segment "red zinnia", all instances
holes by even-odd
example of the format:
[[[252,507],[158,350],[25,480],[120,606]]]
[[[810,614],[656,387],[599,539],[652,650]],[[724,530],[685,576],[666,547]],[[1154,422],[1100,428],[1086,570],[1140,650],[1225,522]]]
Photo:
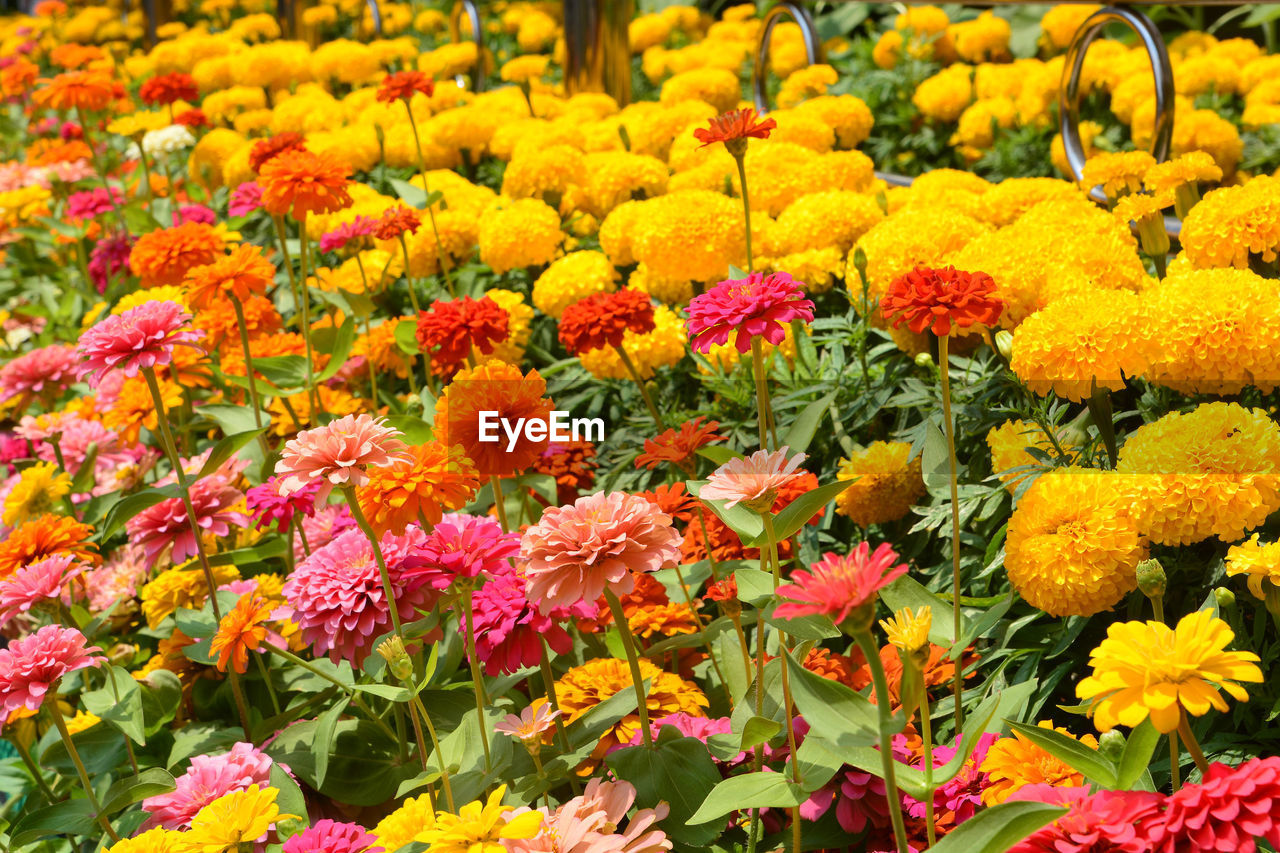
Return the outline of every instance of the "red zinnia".
[[[1134,791],[1101,791],[1091,795],[1085,787],[1059,787],[1037,784],[1023,787],[1008,798],[1012,801],[1021,800],[1038,801],[1070,807],[1068,813],[1012,847],[1011,853],[1145,853],[1153,850],[1151,834],[1159,828],[1161,795],[1152,792]]]
[[[881,303],[883,316],[898,328],[905,321],[913,332],[921,333],[930,328],[939,337],[951,334],[953,325],[963,328],[976,324],[994,326],[1001,314],[1005,303],[993,296],[996,286],[991,276],[981,272],[968,272],[949,267],[936,269],[920,266],[892,282]]]
[[[848,556],[828,553],[808,571],[800,570],[791,574],[792,583],[777,588],[776,595],[783,600],[774,611],[778,618],[789,619],[826,613],[839,626],[856,610],[874,601],[879,590],[908,571],[906,564],[893,565],[899,556],[887,543],[883,543],[871,554],[867,542],[863,542]]]
[[[635,460],[636,468],[645,467],[653,471],[661,462],[669,462],[682,467],[691,458],[698,448],[715,441],[722,441],[726,438],[716,432],[720,425],[718,421],[712,420],[704,422],[703,415],[681,424],[679,430],[668,429],[654,438],[644,440],[644,451]]]
[[[417,91],[428,97],[432,97],[434,90],[434,82],[431,76],[421,71],[409,70],[393,73],[384,78],[378,90],[376,97],[378,101],[387,103],[402,99],[408,101]]]
[[[1254,758],[1234,768],[1221,763],[1213,763],[1200,784],[1186,784],[1168,798],[1164,821],[1158,832],[1153,849],[1163,853],[1254,853],[1256,846],[1255,838],[1263,838],[1273,847],[1280,846],[1280,757],[1273,756],[1266,758]]]
[[[198,89],[193,77],[189,74],[178,72],[155,76],[143,83],[139,90],[139,96],[143,102],[150,106],[161,105],[170,105],[179,101],[195,102],[199,97]]]
[[[396,240],[406,233],[415,233],[421,225],[421,218],[417,211],[403,205],[396,205],[386,210],[374,225],[373,236],[379,240]]]
[[[759,121],[755,108],[746,108],[727,112],[710,120],[710,127],[694,129],[694,137],[702,143],[702,147],[722,141],[734,156],[739,156],[745,151],[747,138],[767,139],[773,129],[777,127],[775,119],[770,118]]]
[[[491,354],[495,345],[507,337],[509,320],[507,312],[488,296],[478,300],[468,297],[451,300],[438,300],[418,316],[416,338],[423,350],[430,352],[432,372],[438,375],[450,375],[460,370],[473,350],[480,354]]]
[[[201,110],[197,108],[183,111],[175,116],[174,122],[192,129],[205,127],[209,127],[210,123],[205,113]]]
[[[576,356],[591,351],[607,347],[620,347],[628,330],[641,334],[649,332],[655,328],[653,304],[648,294],[627,287],[612,293],[595,293],[568,306],[562,314],[559,327],[559,339],[569,353]]]
[[[249,164],[252,170],[257,174],[268,161],[288,150],[305,150],[305,140],[302,135],[294,132],[284,132],[268,138],[259,140],[254,143],[250,151]]]

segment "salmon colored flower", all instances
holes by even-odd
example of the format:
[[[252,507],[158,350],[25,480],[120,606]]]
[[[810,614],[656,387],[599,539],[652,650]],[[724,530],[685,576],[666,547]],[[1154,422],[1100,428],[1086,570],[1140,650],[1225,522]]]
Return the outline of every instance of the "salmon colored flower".
[[[80,631],[55,625],[46,625],[28,637],[12,641],[7,649],[0,650],[0,716],[7,716],[9,712],[19,708],[38,711],[50,691],[62,676],[81,669],[101,665],[105,660],[98,647],[87,647],[85,637]]]
[[[138,97],[146,104],[151,106],[162,105],[171,105],[180,101],[195,103],[199,98],[199,92],[194,78],[189,74],[177,72],[155,76],[141,84]]]
[[[275,265],[265,257],[261,248],[253,244],[245,243],[237,247],[229,254],[218,258],[209,264],[189,269],[185,280],[188,301],[196,310],[205,308],[225,295],[231,295],[243,305],[254,295],[262,295],[273,284],[276,271]]]
[[[753,338],[760,337],[776,346],[781,345],[786,337],[785,326],[794,320],[813,321],[814,304],[806,298],[798,283],[785,273],[765,274],[752,272],[747,278],[721,281],[714,287],[693,299],[689,305],[687,326],[691,347],[695,352],[708,353],[714,345],[726,344],[736,332],[735,345],[740,354],[751,349]]]
[[[440,376],[449,376],[460,370],[468,360],[492,353],[495,347],[506,339],[509,328],[509,314],[491,298],[486,296],[478,300],[468,297],[450,300],[437,300],[418,316],[415,336],[422,349],[430,354],[432,372]]]
[[[259,650],[268,634],[267,625],[276,606],[263,597],[250,593],[241,596],[235,607],[224,614],[213,637],[209,654],[217,655],[216,666],[219,671],[226,672],[230,663],[236,673],[246,673],[248,666],[248,652]]]
[[[63,111],[81,110],[89,112],[104,110],[115,96],[115,87],[110,77],[100,71],[69,71],[45,81],[45,85],[34,92],[32,98],[36,105],[44,108]]]
[[[695,138],[705,147],[721,141],[736,158],[745,153],[748,138],[768,139],[771,131],[777,127],[776,121],[771,118],[759,120],[755,108],[746,108],[727,112],[711,119],[709,128],[698,128],[693,131]]]
[[[460,445],[482,476],[505,475],[528,469],[545,448],[545,442],[531,441],[524,429],[508,451],[508,441],[480,441],[480,412],[494,412],[497,422],[548,422],[553,403],[546,396],[546,383],[535,369],[526,375],[514,366],[493,359],[474,368],[459,371],[437,400],[434,427],[436,439],[447,445]]]
[[[141,370],[169,364],[173,361],[175,348],[180,345],[195,348],[202,335],[190,327],[191,317],[180,304],[166,300],[145,302],[121,314],[109,316],[82,334],[78,351],[84,362],[81,368],[81,376],[94,375],[92,381],[96,386],[108,372],[119,369],[126,377],[136,376]]]
[[[827,615],[838,625],[844,623],[854,611],[874,602],[879,590],[907,572],[906,564],[893,565],[899,555],[886,543],[882,543],[874,552],[870,552],[868,542],[861,542],[853,552],[845,556],[828,553],[808,571],[798,570],[791,575],[791,582],[778,588],[777,596],[784,600],[774,610],[778,618],[799,618],[812,615]]]
[[[965,328],[978,324],[990,327],[996,325],[1005,304],[994,296],[995,282],[987,273],[961,271],[951,267],[937,269],[920,266],[893,281],[880,303],[885,320],[891,320],[895,328],[907,323],[911,331],[919,334],[929,330],[939,337],[950,334],[954,327]]]
[[[298,220],[302,220],[310,213],[324,214],[340,210],[350,205],[352,200],[348,190],[350,169],[328,153],[318,154],[306,150],[290,149],[272,158],[263,165],[259,173],[259,183],[263,186],[262,205],[270,214],[278,216],[288,213]]]
[[[552,709],[546,701],[537,701],[524,709],[519,715],[510,714],[494,726],[495,732],[518,739],[535,752],[540,745],[543,733],[552,729],[556,718],[560,716],[560,711]]]
[[[638,334],[645,334],[655,329],[653,302],[649,295],[638,290],[625,288],[611,293],[605,292],[592,294],[566,307],[561,315],[558,335],[561,342],[569,353],[576,356],[593,350],[620,347],[628,331]]]
[[[377,101],[387,103],[393,102],[397,100],[410,100],[415,93],[421,93],[430,99],[434,92],[434,82],[431,76],[424,72],[415,70],[408,70],[390,74],[384,78],[379,87],[376,97]]]
[[[323,502],[333,487],[362,486],[369,481],[369,469],[384,467],[410,459],[398,431],[367,414],[347,415],[320,427],[301,432],[286,444],[282,456],[275,469],[281,494],[287,494],[304,489],[317,481],[320,485],[316,502]]]
[[[733,459],[716,469],[698,494],[701,500],[724,500],[728,508],[741,503],[756,512],[770,511],[780,489],[804,472],[796,470],[806,457],[803,452],[788,458],[790,448],[785,446],[775,451],[760,450],[748,457]]]

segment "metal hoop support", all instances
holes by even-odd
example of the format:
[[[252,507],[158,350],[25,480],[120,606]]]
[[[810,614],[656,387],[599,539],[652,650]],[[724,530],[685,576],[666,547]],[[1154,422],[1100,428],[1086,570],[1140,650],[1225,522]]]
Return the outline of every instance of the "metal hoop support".
[[[374,38],[381,38],[383,34],[383,21],[378,0],[366,0],[368,10],[370,14],[373,26]]]
[[[1075,34],[1065,56],[1064,73],[1060,90],[1060,126],[1065,152],[1074,180],[1079,183],[1087,159],[1079,130],[1079,92],[1080,78],[1087,50],[1109,23],[1118,22],[1127,25],[1143,42],[1153,69],[1155,85],[1156,109],[1151,153],[1159,163],[1165,161],[1170,154],[1175,108],[1173,73],[1165,43],[1155,24],[1142,12],[1120,6],[1108,6],[1096,12],[1085,20]],[[1105,203],[1105,196],[1098,187],[1087,190],[1095,200]]]
[[[483,28],[479,8],[474,0],[459,0],[453,6],[450,19],[450,28],[453,41],[458,43],[462,41],[461,28],[462,16],[466,15],[472,38],[476,47],[476,62],[471,71],[471,89],[475,94],[485,89],[485,58],[483,36]],[[455,79],[459,87],[465,87],[466,80],[464,75],[458,74]]]
[[[634,0],[563,0],[563,11],[565,51],[564,78],[566,91],[570,96],[582,92],[605,92],[623,107],[631,101],[632,72],[629,29],[634,7]]]
[[[766,79],[769,69],[769,50],[774,29],[782,16],[788,15],[801,27],[808,65],[818,64],[824,60],[822,45],[813,18],[807,7],[801,3],[785,0],[776,5],[767,12],[763,22],[754,58],[753,75],[754,102],[757,112],[762,115],[768,112],[769,106],[766,88]]]

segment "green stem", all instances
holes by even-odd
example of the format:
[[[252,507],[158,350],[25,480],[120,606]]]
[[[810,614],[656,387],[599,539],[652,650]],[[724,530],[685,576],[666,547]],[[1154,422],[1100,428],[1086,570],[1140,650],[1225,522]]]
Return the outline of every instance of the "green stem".
[[[879,720],[879,742],[883,775],[897,853],[907,853],[907,837],[896,779],[895,762],[893,757],[891,740],[892,713],[889,689],[882,661],[869,630],[864,629],[854,632],[854,640],[862,652],[870,668],[877,699],[876,703]]]
[[[279,715],[282,711],[279,700],[271,680],[268,668],[261,654],[253,654],[251,653],[268,692],[274,715]]]
[[[31,756],[29,751],[20,738],[15,736],[11,741],[40,789],[50,804],[56,803],[56,797],[43,776],[42,772]]]
[[[927,687],[921,677],[919,684],[920,698],[921,730],[924,752],[925,803],[926,811],[928,844],[932,848],[936,843],[936,831],[934,809],[934,790],[933,780],[934,770],[932,726]]]
[[[302,329],[306,354],[306,376],[307,392],[310,410],[308,420],[312,424],[316,423],[319,411],[318,394],[315,387],[314,370],[314,357],[311,339],[310,298],[308,281],[309,253],[309,242],[306,230],[306,219],[305,214],[298,219],[300,248],[299,256],[299,289],[301,297]]]
[[[444,758],[436,730],[424,704],[419,696],[415,694],[413,700],[426,725],[431,742],[433,750],[437,757],[440,769],[442,786],[444,791],[447,805],[451,812],[456,812],[450,777]]]
[[[234,663],[228,667],[227,672],[231,685],[234,700],[246,740],[250,740],[256,747],[257,743],[252,734],[249,714],[241,683],[235,670]]]
[[[490,477],[491,484],[495,502],[495,508],[501,529],[505,532],[510,532],[505,505],[500,483],[500,477],[495,474]]]
[[[768,392],[765,374],[762,339],[758,336],[754,336],[751,341],[753,368],[756,389],[759,441],[760,450],[768,450],[767,434],[768,416]]]
[[[395,633],[403,644],[405,638],[399,615],[397,602],[391,582],[388,569],[377,537],[360,507],[354,487],[348,485],[343,489],[351,514],[371,545],[379,570],[384,593]]]
[[[728,707],[732,710],[733,706],[732,694],[726,681],[710,641],[703,635],[703,644],[714,672],[721,683],[724,690]],[[697,615],[693,599],[689,588],[685,581],[681,568],[678,563],[675,568],[679,585],[691,614],[699,624],[701,633],[701,619]]]
[[[290,663],[300,666],[309,672],[329,682],[344,692],[358,708],[359,708],[393,740],[400,740],[395,731],[378,715],[373,712],[358,693],[351,687],[286,649],[275,645],[268,641],[263,641],[263,648],[283,658]]]
[[[610,589],[606,588],[605,595],[624,646],[637,698],[641,732],[644,746],[653,749],[653,743],[647,706],[647,699],[637,653],[627,618],[620,600]]]
[[[418,159],[420,173],[423,181],[423,188],[428,200],[426,207],[437,250],[437,261],[446,281],[447,288],[451,296],[457,296],[451,276],[448,259],[440,238],[434,214],[434,204],[430,203],[430,193],[426,168],[415,118],[412,113],[409,102],[404,100],[405,108],[408,113]],[[408,276],[408,271],[406,266],[406,279]]]
[[[1177,730],[1168,733],[1170,754],[1171,778],[1171,790],[1175,792],[1181,788],[1180,773],[1180,762]]]
[[[621,344],[614,348],[628,373],[638,388],[659,432],[665,429],[664,423],[659,411],[631,359]]]
[[[544,683],[549,704],[556,713],[554,720],[557,738],[560,743],[560,747],[563,752],[569,752],[569,746],[561,717],[560,708],[550,661],[551,651],[544,637],[540,637],[541,647],[540,670]]]
[[[469,584],[465,587],[464,598],[466,641],[477,711],[478,724],[485,760],[486,774],[492,770],[492,761],[486,728],[484,713],[487,702],[484,683],[476,645],[473,604],[473,589]]]
[[[1209,765],[1196,737],[1191,728],[1185,709],[1180,707],[1180,718],[1178,728],[1178,732],[1192,758],[1203,777],[1207,775],[1209,770]]]
[[[89,777],[72,739],[57,703],[57,692],[52,690],[46,695],[50,698],[44,703],[50,707],[52,719],[75,767],[88,801],[95,814],[97,820],[109,837],[115,842],[119,842],[121,838],[112,827],[106,817],[101,811],[101,807]]]
[[[960,518],[958,492],[958,464],[956,455],[949,375],[949,335],[941,335],[939,339],[939,355],[944,429],[948,452],[949,480],[951,511],[953,622],[953,638],[957,647],[962,642],[961,601]],[[963,712],[962,699],[963,683],[962,648],[955,648],[952,653],[954,665],[953,693],[955,709],[955,731],[961,731],[963,724]]]
[[[754,269],[750,215],[750,207],[745,166],[745,151],[744,154],[735,156],[740,180],[744,214],[744,224],[747,258],[747,272],[751,273]]]

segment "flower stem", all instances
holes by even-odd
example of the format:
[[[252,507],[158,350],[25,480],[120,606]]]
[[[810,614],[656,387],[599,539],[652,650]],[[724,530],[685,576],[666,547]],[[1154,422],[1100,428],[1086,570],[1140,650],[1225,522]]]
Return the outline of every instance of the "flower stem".
[[[779,638],[783,660],[781,668],[781,683],[784,701],[784,718],[788,747],[791,755],[792,781],[798,785],[802,783],[797,750],[797,746],[792,709],[793,701],[790,688],[788,667],[785,659],[789,652],[787,648],[788,640],[786,632],[780,632]],[[760,514],[767,542],[767,550],[775,593],[780,583],[780,563],[778,555],[777,538],[771,514],[766,510]],[[802,838],[801,818],[798,807],[792,809],[793,850],[800,851]]]
[[[553,720],[562,752],[569,753],[569,745],[562,721],[556,688],[550,663],[551,651],[544,637],[540,637],[541,650],[540,663],[541,674],[544,682],[548,701],[553,711],[557,712]]]
[[[352,701],[359,708],[393,740],[399,740],[398,736],[381,717],[373,712],[358,693],[350,686],[345,684],[317,667],[286,649],[275,645],[268,641],[264,641],[262,645],[264,649],[278,655],[288,661],[327,681],[341,689]]]
[[[475,632],[472,587],[468,584],[465,588],[464,597],[466,642],[476,704],[481,741],[485,758],[485,769],[487,774],[492,768],[492,761],[485,723],[484,712],[487,703],[484,682],[477,650]]]
[[[450,811],[456,811],[453,796],[450,777],[440,745],[437,733],[426,707],[419,696],[415,694],[412,701],[417,708],[426,726],[433,750],[438,760],[441,776],[441,781],[445,796],[447,805]]]
[[[253,654],[252,656],[258,669],[268,693],[273,711],[278,716],[282,711],[274,686],[272,684],[268,667],[264,660],[264,656],[260,654]]]
[[[121,839],[110,824],[105,815],[101,813],[101,807],[83,763],[73,742],[58,704],[56,691],[52,690],[47,693],[48,699],[45,704],[50,706],[52,719],[75,767],[88,801],[95,813],[96,819],[110,838],[118,843]]]
[[[732,696],[710,641],[703,636],[703,644],[713,669],[724,690],[728,706],[732,711],[733,705]],[[701,630],[701,618],[696,615],[695,607],[689,587],[686,583],[680,567],[677,563],[675,570],[680,587],[690,612],[698,622]]]
[[[654,421],[659,432],[665,429],[663,420],[649,392],[645,386],[634,364],[622,345],[614,347],[623,365],[634,382],[639,389],[643,399]]]
[[[1168,733],[1170,753],[1171,781],[1171,790],[1176,792],[1181,787],[1180,774],[1180,762],[1177,730]]]
[[[378,538],[372,529],[359,504],[354,487],[346,486],[344,492],[350,512],[371,545],[380,574],[384,593],[395,633],[403,643],[405,639],[398,611],[398,606],[383,553]]]
[[[956,733],[962,729],[964,716],[962,702],[963,680],[962,649],[958,648],[963,639],[961,617],[960,513],[958,494],[958,464],[956,454],[949,374],[949,335],[941,335],[939,339],[939,359],[944,428],[948,454],[951,513],[953,620],[953,642],[957,648],[953,648],[954,671],[953,688],[955,724]]]
[[[740,181],[744,213],[744,225],[747,259],[747,273],[754,271],[754,264],[750,218],[750,207],[745,166],[745,153],[735,156]]]
[[[854,632],[855,642],[863,654],[871,671],[877,700],[876,704],[879,718],[879,735],[881,759],[889,810],[897,849],[897,853],[907,853],[907,838],[896,779],[895,763],[893,758],[891,733],[892,717],[889,688],[882,661],[869,630],[864,629]]]
[[[255,425],[258,430],[262,430],[263,426],[260,402],[256,385],[246,321],[242,304],[236,295],[232,293],[229,296],[235,312],[246,370],[246,376],[251,404],[255,420]],[[271,452],[265,436],[261,431],[257,437],[265,457]]]
[[[314,356],[311,338],[310,299],[308,280],[309,252],[309,242],[306,230],[306,218],[304,214],[298,219],[300,248],[299,256],[299,289],[301,298],[300,305],[302,316],[302,330],[306,354],[306,373],[307,395],[310,410],[308,420],[311,425],[315,423],[319,412],[318,393],[315,386],[314,371]]]
[[[1209,765],[1203,752],[1191,728],[1185,709],[1180,707],[1180,718],[1177,731],[1203,777],[1209,772]]]
[[[504,532],[510,532],[510,529],[500,483],[500,477],[495,474],[490,477],[491,484],[495,502],[495,509],[500,526]]]
[[[415,147],[418,158],[419,168],[423,183],[423,189],[428,201],[426,207],[434,238],[436,242],[437,260],[445,279],[447,288],[451,296],[456,296],[454,285],[451,277],[448,259],[440,238],[434,214],[434,206],[430,201],[430,194],[425,163],[415,118],[410,107],[409,101],[405,99],[404,104],[409,117],[411,128],[415,142]],[[408,278],[408,270],[406,265],[406,278]]]
[[[653,748],[653,743],[647,706],[646,692],[633,637],[621,602],[611,590],[607,588],[604,593],[620,635],[626,653],[637,698],[641,732],[645,748]]]
[[[252,737],[249,714],[241,683],[233,665],[229,666],[227,671],[231,684],[233,696],[245,738],[256,746],[258,742]]]
[[[927,687],[921,677],[919,687],[920,695],[919,706],[921,718],[921,730],[924,752],[924,772],[926,800],[925,798],[928,843],[931,848],[936,842],[936,831],[934,811],[934,791],[933,778],[934,770],[932,726]]]
[[[33,777],[38,786],[51,805],[56,801],[56,797],[43,776],[42,772],[31,756],[29,751],[19,737],[14,737],[12,741],[20,757]]]
[[[754,336],[751,341],[753,368],[756,388],[759,442],[760,449],[767,450],[767,432],[769,400],[765,372],[762,339],[758,336]]]

